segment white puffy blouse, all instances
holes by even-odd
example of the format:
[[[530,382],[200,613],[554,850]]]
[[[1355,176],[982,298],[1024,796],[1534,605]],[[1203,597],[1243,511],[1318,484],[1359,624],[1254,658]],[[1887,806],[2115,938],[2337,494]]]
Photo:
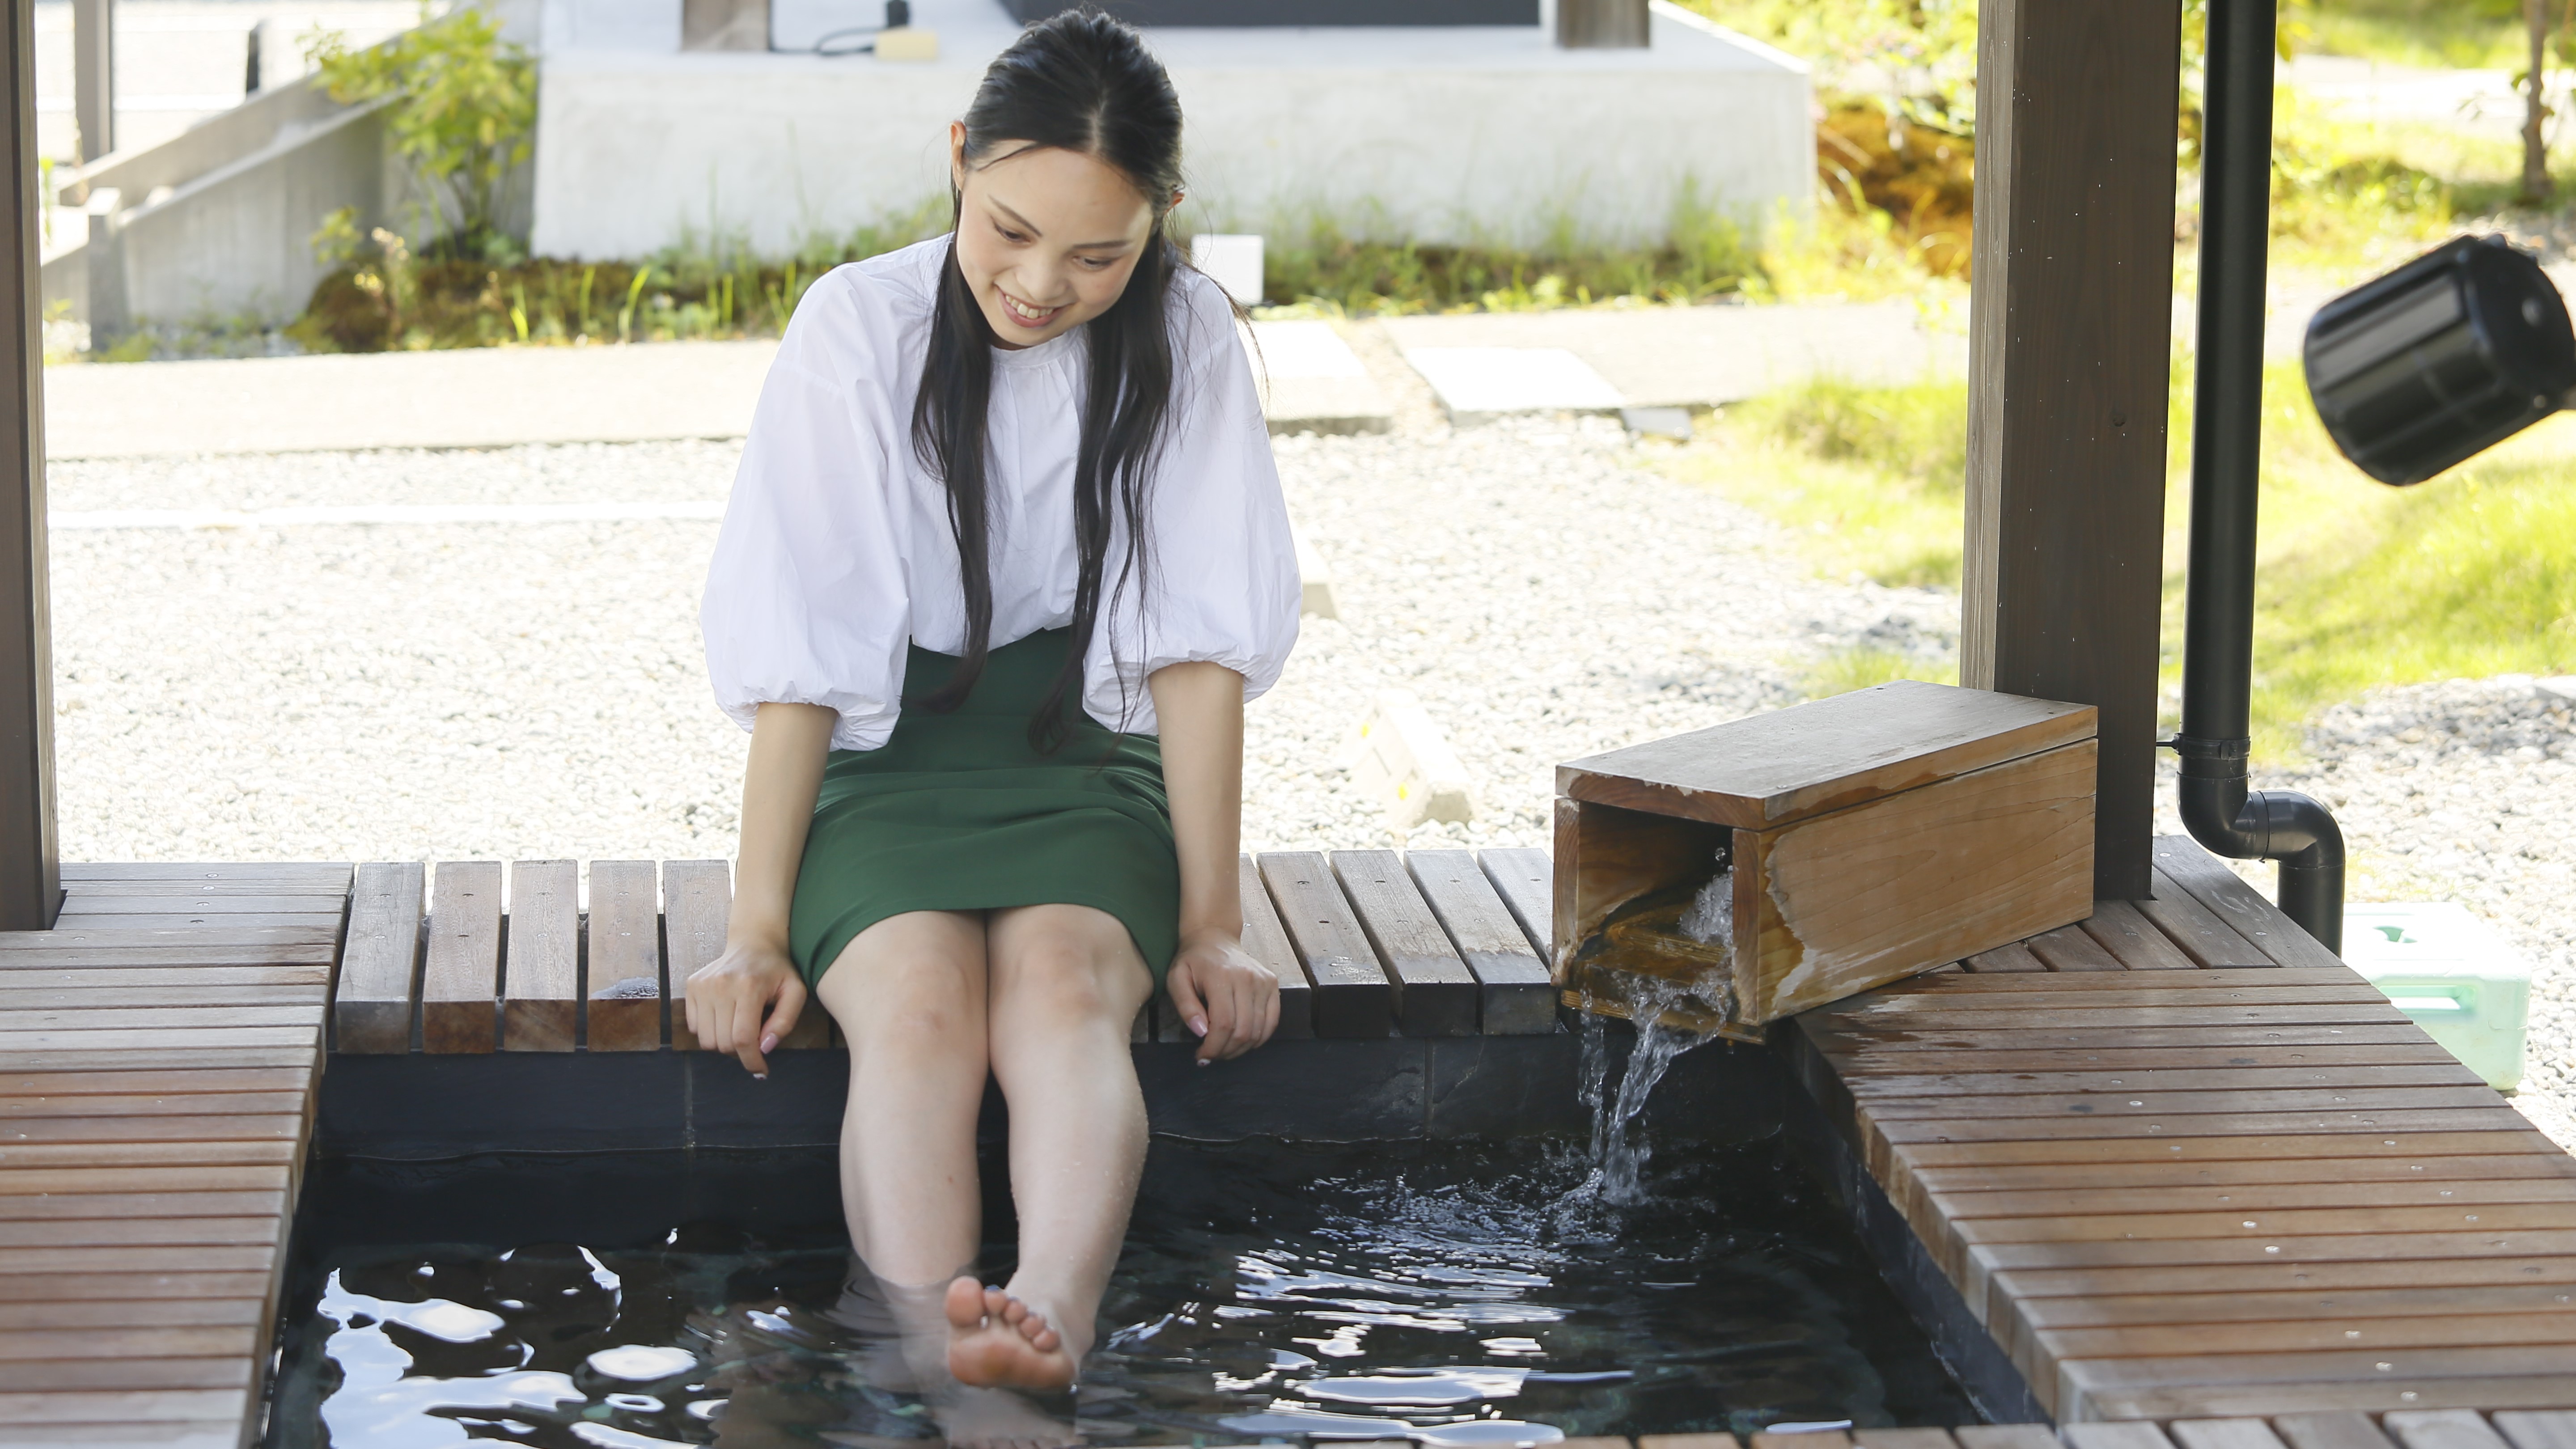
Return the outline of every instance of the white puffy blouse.
[[[762,702],[817,703],[839,712],[832,747],[869,750],[885,743],[898,716],[908,643],[959,656],[967,643],[961,576],[942,483],[919,462],[910,425],[931,322],[933,286],[949,251],[946,236],[827,273],[802,298],[767,376],[717,540],[700,617],[717,702],[747,730]],[[1153,574],[1142,597],[1132,581],[1113,611],[1105,604],[1086,660],[1082,705],[1103,726],[1143,734],[1157,730],[1145,677],[1170,663],[1211,660],[1244,676],[1248,700],[1275,683],[1296,638],[1300,587],[1280,482],[1246,354],[1222,292],[1202,274],[1178,270],[1170,309],[1175,379],[1163,450],[1147,499]],[[1072,621],[1077,584],[1074,479],[1088,339],[1082,327],[1025,350],[995,350],[988,437],[993,648]],[[1108,570],[1113,578],[1126,546],[1123,520],[1113,524]]]

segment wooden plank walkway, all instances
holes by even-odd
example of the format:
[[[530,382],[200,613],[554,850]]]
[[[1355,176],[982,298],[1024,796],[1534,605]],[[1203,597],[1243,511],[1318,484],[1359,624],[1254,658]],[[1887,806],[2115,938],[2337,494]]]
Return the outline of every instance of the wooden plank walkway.
[[[2196,844],[2160,840],[2155,901],[2102,904],[2091,921],[1801,1016],[1790,1048],[1804,1080],[1945,1275],[2060,1423],[2341,1415],[2222,1430],[2175,1426],[2180,1449],[2373,1449],[2386,1443],[2354,1411],[2381,1413],[2406,1449],[2576,1449],[2576,1417],[2497,1414],[2496,1433],[2467,1410],[2576,1409],[2576,1163],[2393,1007]],[[2129,1436],[2068,1437],[2077,1449],[2165,1449],[2143,1423]]]
[[[330,977],[349,897],[349,865],[64,865],[65,907],[53,932],[0,933],[0,1444],[152,1445],[159,1449],[238,1449],[256,1431],[289,1229],[312,1119]]]

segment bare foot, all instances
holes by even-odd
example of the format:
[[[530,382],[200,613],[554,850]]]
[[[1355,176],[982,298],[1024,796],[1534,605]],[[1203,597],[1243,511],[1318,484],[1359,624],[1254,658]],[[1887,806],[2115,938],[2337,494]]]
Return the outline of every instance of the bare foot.
[[[973,1386],[1047,1391],[1065,1389],[1073,1384],[1077,1367],[1059,1332],[1029,1305],[998,1290],[985,1287],[971,1276],[960,1276],[948,1286],[944,1305],[951,1331],[948,1358],[950,1372],[962,1383]]]
[[[963,1388],[938,1397],[933,1412],[950,1449],[1070,1449],[1083,1443],[1071,1425],[1050,1418],[1028,1401],[1005,1389]]]

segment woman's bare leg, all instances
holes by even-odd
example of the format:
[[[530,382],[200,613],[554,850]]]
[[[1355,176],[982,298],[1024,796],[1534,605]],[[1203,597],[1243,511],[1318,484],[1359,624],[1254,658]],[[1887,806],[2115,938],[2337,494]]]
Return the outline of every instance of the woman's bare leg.
[[[841,1139],[841,1188],[852,1243],[901,1317],[921,1318],[923,1299],[935,1308],[938,1289],[977,1256],[981,1226],[975,1132],[988,1069],[985,925],[976,914],[917,912],[887,918],[854,937],[823,976],[818,993],[849,1043],[851,1080]],[[935,1335],[943,1327],[934,1313],[921,1331]]]
[[[991,913],[987,931],[990,1060],[1010,1108],[1010,1172],[1020,1224],[1020,1267],[1005,1290],[990,1290],[965,1277],[950,1285],[947,1307],[953,1333],[950,1368],[964,1382],[1041,1389],[1070,1385],[1095,1336],[1098,1306],[1121,1247],[1147,1145],[1147,1121],[1129,1047],[1131,1021],[1153,987],[1151,977],[1124,926],[1105,912],[1082,906],[1044,905]]]
[[[943,1304],[948,1281],[975,1260],[982,1234],[975,1134],[989,1064],[987,929],[978,914],[923,912],[889,918],[855,937],[825,974],[818,993],[850,1044],[851,1089],[842,1132],[842,1197],[854,1247],[882,1290],[900,1329],[910,1387],[926,1395],[952,1449],[1052,1449],[1077,1442],[1072,1430],[1010,1393],[958,1383],[948,1370],[953,1331]]]

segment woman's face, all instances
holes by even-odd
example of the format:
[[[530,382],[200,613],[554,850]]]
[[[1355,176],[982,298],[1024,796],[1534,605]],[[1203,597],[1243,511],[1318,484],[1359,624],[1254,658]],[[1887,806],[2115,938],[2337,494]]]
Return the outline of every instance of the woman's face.
[[[1152,232],[1155,210],[1120,173],[1090,155],[1006,140],[994,148],[994,159],[972,166],[964,158],[964,127],[952,124],[952,170],[961,198],[955,250],[962,274],[1002,347],[1028,347],[1062,334],[1110,309],[1125,288]]]

